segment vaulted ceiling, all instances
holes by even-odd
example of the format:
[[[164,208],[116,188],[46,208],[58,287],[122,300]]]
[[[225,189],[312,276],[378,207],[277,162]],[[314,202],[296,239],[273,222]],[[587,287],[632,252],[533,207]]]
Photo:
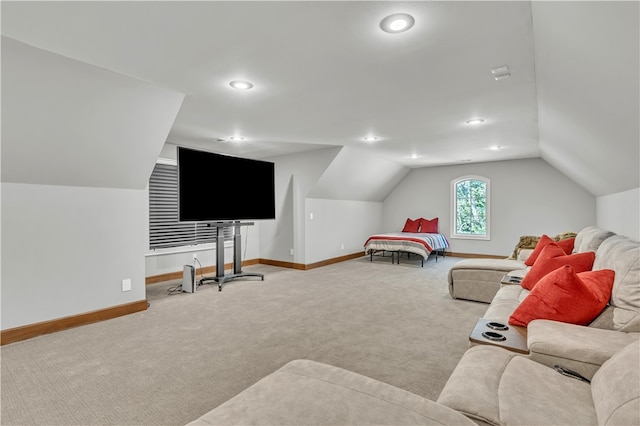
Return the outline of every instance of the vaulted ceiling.
[[[350,147],[335,165],[358,161],[357,151],[406,168],[524,158],[541,157],[598,196],[640,187],[639,84],[639,10],[637,2],[480,2],[370,2],[314,1],[296,2],[167,1],[115,2],[2,2],[2,43],[16,41],[138,81],[145,89],[155,86],[166,107],[155,111],[159,131],[168,143],[257,158],[332,147]],[[379,23],[385,16],[397,12],[410,13],[416,23],[408,32],[392,34],[381,31]],[[234,90],[228,82],[245,79],[255,85],[249,91]],[[506,66],[511,78],[495,80],[491,69]],[[176,116],[170,112],[182,94],[184,99]],[[483,118],[480,126],[467,125],[467,119]],[[60,102],[61,114],[74,102]],[[375,142],[363,141],[365,136],[376,136]],[[111,140],[101,139],[105,152]],[[243,137],[242,141],[230,141],[231,136]],[[325,175],[327,185],[334,180]]]

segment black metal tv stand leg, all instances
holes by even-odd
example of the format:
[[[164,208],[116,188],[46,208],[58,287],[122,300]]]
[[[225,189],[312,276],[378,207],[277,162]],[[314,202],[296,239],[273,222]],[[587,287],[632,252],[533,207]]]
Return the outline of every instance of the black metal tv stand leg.
[[[217,231],[216,244],[216,276],[201,279],[200,283],[208,281],[216,281],[220,292],[225,281],[243,277],[259,277],[264,282],[264,274],[258,273],[242,272],[241,245],[241,238],[240,227],[246,225],[251,225],[254,223],[246,223],[236,222],[232,224],[216,224]],[[224,270],[224,228],[234,226],[234,258],[233,263],[234,267],[233,274],[225,275]]]

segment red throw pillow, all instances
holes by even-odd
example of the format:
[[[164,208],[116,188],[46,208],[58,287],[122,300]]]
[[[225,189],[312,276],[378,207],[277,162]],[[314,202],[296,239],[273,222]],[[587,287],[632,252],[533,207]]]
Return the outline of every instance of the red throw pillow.
[[[509,324],[527,327],[529,322],[535,319],[546,319],[581,325],[587,325],[595,319],[606,306],[610,298],[615,274],[613,270],[606,269],[576,273],[573,267],[568,264],[548,274],[538,282],[536,286],[514,311],[508,320]]]
[[[420,223],[420,219],[412,220],[409,218],[407,218],[406,222],[402,231],[403,232],[408,232],[415,233],[419,232]]]
[[[545,247],[550,243],[555,242],[555,244],[562,248],[565,254],[572,254],[573,248],[574,248],[575,238],[570,238],[561,240],[556,242],[551,238],[546,235],[542,235],[539,240],[530,256],[524,261],[525,265],[530,266],[534,264],[542,250]]]
[[[564,250],[566,254],[572,254],[574,247],[575,241],[575,237],[571,238],[569,238],[557,241],[556,240],[556,244]]]
[[[418,219],[420,220],[420,232],[425,233],[438,233],[438,218],[436,217],[435,219],[429,220],[422,218]]]
[[[540,238],[535,247],[533,251],[525,261],[525,265],[530,266],[534,264],[536,260],[539,256],[543,248],[549,244],[555,242],[550,237],[545,234],[543,234]]]
[[[547,274],[565,265],[571,265],[575,269],[576,273],[583,272],[591,270],[595,259],[595,252],[591,251],[567,255],[556,243],[552,242],[543,248],[537,260],[525,275],[522,281],[521,286],[526,289],[532,290],[538,281]]]

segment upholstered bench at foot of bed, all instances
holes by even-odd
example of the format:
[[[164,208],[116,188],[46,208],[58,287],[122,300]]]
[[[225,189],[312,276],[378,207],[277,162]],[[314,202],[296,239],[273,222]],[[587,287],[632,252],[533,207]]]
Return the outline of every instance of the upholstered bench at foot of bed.
[[[491,259],[481,258],[479,259],[463,259],[451,267],[448,274],[449,292],[453,298],[469,300],[487,303],[491,303],[493,298],[501,286],[501,281],[504,276],[512,271],[525,269],[526,266],[523,261],[510,259]]]

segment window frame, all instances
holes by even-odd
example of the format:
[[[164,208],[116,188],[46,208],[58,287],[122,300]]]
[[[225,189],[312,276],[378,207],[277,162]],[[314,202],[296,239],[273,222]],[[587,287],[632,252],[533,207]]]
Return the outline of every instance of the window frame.
[[[465,175],[452,180],[450,186],[451,208],[451,218],[450,222],[451,226],[450,233],[450,238],[456,239],[479,240],[491,240],[490,231],[490,179],[483,176],[475,175]],[[475,180],[483,182],[486,188],[485,209],[485,234],[475,234],[457,233],[457,211],[458,207],[457,198],[457,185],[462,182],[468,181]]]

